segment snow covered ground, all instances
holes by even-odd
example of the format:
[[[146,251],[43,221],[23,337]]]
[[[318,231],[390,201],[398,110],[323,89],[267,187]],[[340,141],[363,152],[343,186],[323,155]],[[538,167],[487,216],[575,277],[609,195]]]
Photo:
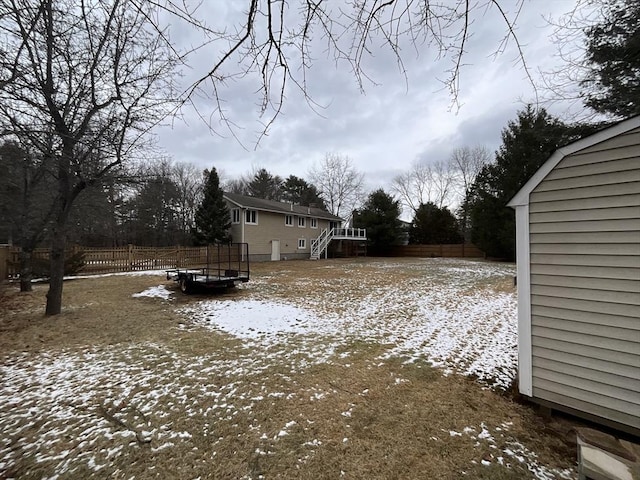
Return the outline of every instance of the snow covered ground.
[[[361,340],[385,346],[370,368],[398,356],[405,362],[427,361],[447,374],[472,375],[489,388],[506,388],[516,373],[516,298],[512,290],[484,288],[514,276],[515,268],[510,265],[443,259],[431,259],[399,264],[390,261],[370,262],[365,267],[379,271],[411,270],[398,281],[386,282],[384,276],[357,275],[358,265],[347,275],[328,280],[297,278],[298,295],[278,296],[277,285],[288,275],[284,270],[273,276],[255,276],[234,299],[213,297],[176,307],[183,320],[176,331],[217,330],[240,340],[238,346],[195,356],[151,342],[104,348],[17,354],[0,363],[0,477],[9,479],[25,458],[43,467],[40,478],[79,478],[93,473],[96,477],[133,478],[131,473],[112,468],[115,461],[140,454],[137,449],[148,448],[145,454],[158,457],[180,444],[184,465],[201,464],[204,444],[208,460],[214,459],[225,442],[247,437],[258,439],[252,455],[269,456],[284,451],[287,438],[304,433],[313,420],[299,413],[273,427],[259,415],[252,419],[252,412],[279,402],[290,402],[292,413],[298,403],[318,402],[339,394],[335,389],[296,385],[295,377],[315,365],[348,361],[350,345]],[[523,464],[537,479],[575,478],[575,470],[552,470],[539,462],[535,453],[509,434],[509,424],[489,425],[470,425],[459,431],[444,430],[430,438],[435,443],[454,437],[473,440],[478,448],[491,448],[491,455],[481,460],[483,465]],[[328,440],[310,435],[297,447],[303,463]],[[133,296],[170,300],[181,294],[162,285],[145,290]],[[339,416],[349,420],[358,406],[352,402]],[[390,388],[403,385],[407,380],[399,377],[390,379]],[[355,398],[367,397],[366,389]],[[340,437],[348,445],[350,436]]]
[[[507,388],[515,377],[517,365],[517,325],[515,292],[499,293],[477,288],[484,282],[515,275],[515,268],[511,265],[443,259],[429,259],[415,262],[408,267],[418,272],[402,284],[367,285],[368,278],[359,278],[360,290],[366,292],[358,301],[352,300],[348,284],[344,288],[345,295],[337,295],[329,286],[335,281],[314,282],[313,296],[291,296],[287,302],[275,300],[260,287],[270,283],[269,279],[252,280],[252,298],[240,300],[206,300],[180,310],[187,320],[193,324],[226,332],[257,346],[281,342],[284,335],[318,339],[322,335],[326,358],[339,346],[355,340],[364,340],[390,345],[383,358],[399,356],[411,361],[422,358],[449,373],[453,372],[475,376],[492,387]],[[408,266],[386,262],[379,267],[403,269]],[[348,278],[341,281],[352,282],[356,281]]]

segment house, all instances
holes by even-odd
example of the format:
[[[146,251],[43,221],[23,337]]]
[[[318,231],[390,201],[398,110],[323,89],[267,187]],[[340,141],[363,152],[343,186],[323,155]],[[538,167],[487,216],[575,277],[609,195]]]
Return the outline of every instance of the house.
[[[559,149],[549,158],[508,204],[516,210],[518,309],[519,391],[534,401],[551,408],[568,412],[635,435],[640,435],[640,116],[635,116]]]
[[[225,192],[224,197],[229,208],[232,222],[230,231],[233,242],[249,243],[249,253],[251,261],[262,261],[286,259],[318,258],[326,252],[327,247],[332,240],[358,238],[366,240],[363,230],[341,228],[342,219],[322,209],[263,199]]]

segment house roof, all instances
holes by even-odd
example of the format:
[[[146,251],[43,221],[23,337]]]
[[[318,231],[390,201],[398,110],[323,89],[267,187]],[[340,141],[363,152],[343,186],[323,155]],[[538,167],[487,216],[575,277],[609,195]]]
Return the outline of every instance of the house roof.
[[[640,127],[640,115],[622,121],[572,143],[566,145],[556,150],[553,154],[536,172],[508,203],[507,206],[514,207],[528,205],[530,194],[558,164],[563,159],[567,156],[632,130]]]
[[[239,207],[284,214],[292,214],[300,216],[320,218],[335,221],[342,221],[342,218],[334,215],[320,208],[303,206],[282,202],[257,198],[244,195],[229,193],[224,193],[224,197],[230,202]]]

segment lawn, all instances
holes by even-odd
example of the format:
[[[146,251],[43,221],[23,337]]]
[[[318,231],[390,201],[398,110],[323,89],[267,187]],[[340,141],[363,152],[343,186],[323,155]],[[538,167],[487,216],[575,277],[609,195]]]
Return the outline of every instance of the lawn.
[[[565,425],[539,418],[530,407],[515,402],[509,390],[516,373],[516,302],[513,265],[450,259],[351,259],[254,264],[251,281],[234,291],[184,296],[158,273],[78,279],[66,282],[63,314],[55,320],[42,316],[46,286],[37,284],[32,294],[20,294],[10,287],[0,296],[0,379],[0,478],[170,478],[189,479],[328,478],[547,479],[576,477],[574,452],[563,436]]]

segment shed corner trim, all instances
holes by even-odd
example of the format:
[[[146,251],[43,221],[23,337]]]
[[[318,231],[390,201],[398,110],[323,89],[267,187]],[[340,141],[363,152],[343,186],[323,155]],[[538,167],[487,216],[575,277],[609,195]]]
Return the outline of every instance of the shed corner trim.
[[[529,232],[529,204],[516,206],[516,222],[517,226],[516,235],[517,284],[518,304],[517,308],[518,330],[518,367],[519,389],[520,393],[531,397],[533,380],[532,371],[532,356],[530,284],[530,255]]]

